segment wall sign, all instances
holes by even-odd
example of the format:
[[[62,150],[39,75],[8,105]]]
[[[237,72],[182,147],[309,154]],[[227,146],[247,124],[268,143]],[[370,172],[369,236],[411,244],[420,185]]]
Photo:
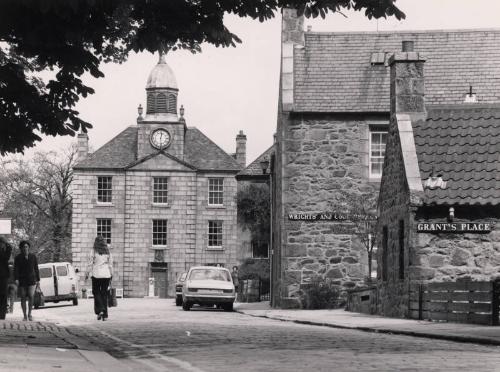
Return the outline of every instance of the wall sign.
[[[10,235],[12,232],[12,222],[11,218],[0,218],[0,234]]]
[[[483,222],[484,223],[417,223],[417,232],[426,233],[437,233],[441,232],[454,233],[486,233],[491,232],[492,228],[492,224]]]
[[[292,213],[288,214],[288,220],[293,221],[303,221],[307,222],[324,221],[376,221],[377,216],[373,215],[369,215],[352,213],[330,212],[322,212],[324,213],[312,214],[296,213]]]

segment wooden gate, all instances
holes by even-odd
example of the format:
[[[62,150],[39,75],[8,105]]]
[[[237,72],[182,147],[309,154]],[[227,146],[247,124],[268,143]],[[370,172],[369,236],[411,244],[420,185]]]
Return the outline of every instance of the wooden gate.
[[[414,319],[440,321],[494,325],[499,325],[500,291],[500,282],[480,282],[464,281],[462,282],[449,282],[412,285],[410,291],[410,296],[409,317]]]

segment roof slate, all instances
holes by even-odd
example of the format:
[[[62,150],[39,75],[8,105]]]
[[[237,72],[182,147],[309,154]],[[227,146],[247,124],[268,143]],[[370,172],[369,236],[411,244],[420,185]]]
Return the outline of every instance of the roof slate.
[[[84,160],[75,165],[74,169],[124,169],[142,160],[137,158],[137,126],[132,126],[127,128],[107,143],[90,155]],[[196,128],[190,126],[186,132],[184,148],[184,157],[183,162],[200,171],[227,171],[238,172],[241,168],[236,161]]]
[[[237,174],[237,177],[242,176],[260,176],[263,174],[262,169],[260,163],[264,158],[268,158],[266,159],[270,161],[271,155],[275,150],[275,146],[274,144],[259,156],[251,163],[244,169]]]
[[[413,123],[414,137],[422,182],[428,179],[432,172],[436,175],[440,175],[447,184],[445,189],[425,189],[425,204],[466,205],[500,205],[500,107],[487,107],[475,105],[462,105],[453,107],[429,108],[427,120]]]
[[[371,65],[372,54],[379,52],[393,53],[401,50],[402,40],[414,40],[414,51],[423,53],[426,59],[424,66],[426,103],[431,105],[442,104],[460,104],[472,84],[480,103],[491,103],[500,102],[500,29],[494,30],[415,31],[402,32],[354,33],[305,33],[305,48],[295,48],[294,69],[294,112],[389,112],[389,67],[382,64]]]

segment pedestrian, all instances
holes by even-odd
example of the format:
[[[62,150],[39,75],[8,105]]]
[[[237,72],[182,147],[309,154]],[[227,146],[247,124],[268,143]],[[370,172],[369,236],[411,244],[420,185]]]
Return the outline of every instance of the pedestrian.
[[[13,313],[14,307],[14,303],[16,299],[17,295],[17,285],[15,284],[14,271],[14,267],[13,262],[12,260],[9,264],[9,269],[8,290],[8,311],[9,313]]]
[[[12,246],[7,242],[5,238],[0,237],[0,319],[4,320],[6,316],[7,308],[8,283],[9,273],[9,269],[8,264],[11,254],[12,250]]]
[[[97,320],[107,320],[108,316],[107,295],[110,284],[113,274],[113,260],[105,240],[100,235],[95,238],[93,249],[89,257],[85,280],[87,280],[90,274],[92,282],[92,291],[94,299],[94,311],[97,316]]]
[[[237,266],[233,266],[231,274],[232,280],[235,287],[235,292],[236,296],[235,300],[236,302],[238,298],[239,288],[239,275],[238,268]]]
[[[14,264],[14,274],[15,282],[19,292],[23,314],[23,321],[32,321],[32,310],[33,306],[35,289],[39,284],[40,280],[37,257],[32,253],[29,252],[31,245],[28,241],[24,240],[19,243],[20,253],[15,257]],[[28,310],[26,307],[26,299],[28,302]]]

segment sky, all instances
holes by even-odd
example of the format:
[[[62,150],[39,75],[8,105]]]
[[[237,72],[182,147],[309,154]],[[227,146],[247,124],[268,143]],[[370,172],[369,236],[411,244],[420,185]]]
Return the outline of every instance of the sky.
[[[243,41],[235,48],[216,48],[210,45],[203,45],[202,53],[195,54],[185,51],[169,52],[166,59],[176,76],[179,89],[178,103],[184,105],[187,125],[196,127],[227,152],[235,153],[235,136],[241,129],[247,136],[247,163],[251,162],[272,145],[276,125],[279,75],[281,17],[262,23],[258,21],[230,16],[225,16],[225,25]],[[149,73],[158,61],[158,56],[147,53],[131,55],[126,63],[102,65],[105,78],[95,79],[85,75],[84,81],[96,90],[95,94],[79,102],[76,108],[80,113],[81,118],[91,123],[93,127],[89,132],[90,148],[96,150],[130,125],[136,125],[137,108],[140,103],[145,108],[145,86]],[[500,28],[500,0],[399,0],[395,3],[407,16],[402,22],[395,19],[369,20],[360,12],[346,12],[342,14],[329,14],[326,19],[305,19],[305,28],[310,25],[313,31],[373,31],[440,29]],[[45,139],[26,155],[38,150],[61,150],[77,140],[73,137],[55,138],[50,137]]]

